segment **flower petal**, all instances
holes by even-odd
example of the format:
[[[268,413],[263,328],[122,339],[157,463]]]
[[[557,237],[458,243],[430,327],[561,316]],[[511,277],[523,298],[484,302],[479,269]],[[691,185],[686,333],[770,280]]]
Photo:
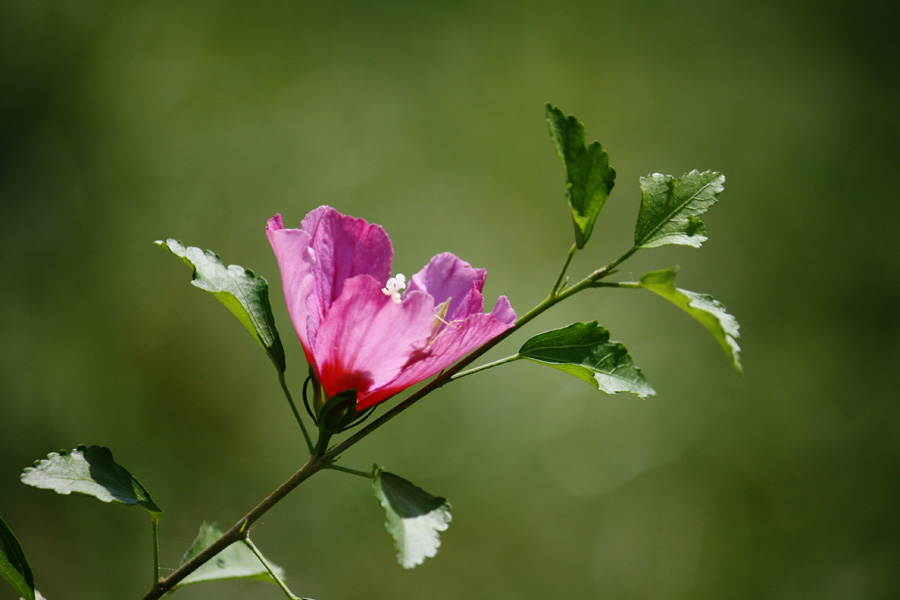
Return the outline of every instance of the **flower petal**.
[[[370,224],[363,219],[344,215],[329,206],[322,206],[308,213],[299,227],[312,237],[311,247],[315,258],[314,274],[316,281],[316,296],[322,303],[325,312],[341,294],[344,282],[357,275],[368,274],[383,285],[390,276],[393,251],[391,242],[385,231],[378,225]]]
[[[304,350],[307,362],[311,364],[313,360],[313,344],[315,330],[310,327],[308,299],[315,288],[315,284],[312,270],[314,261],[310,248],[311,238],[309,234],[298,229],[283,229],[281,214],[276,214],[267,222],[266,233],[275,254],[280,270],[283,289],[288,311]]]
[[[426,266],[411,278],[407,293],[416,290],[425,291],[433,297],[436,304],[443,303],[448,297],[452,299],[444,319],[449,322],[456,320],[463,319],[470,314],[483,312],[483,301],[481,294],[486,276],[486,270],[473,268],[470,264],[460,259],[451,253],[443,253],[434,256]]]
[[[390,240],[382,228],[343,214],[324,205],[307,214],[298,229],[284,229],[280,214],[269,220],[266,232],[279,264],[287,306],[307,358],[330,397],[352,388],[358,390],[357,410],[363,410],[443,370],[512,326],[516,316],[507,299],[501,295],[491,313],[484,314],[482,291],[487,273],[449,253],[437,254],[411,281],[399,304],[381,291],[390,276],[393,251]],[[448,307],[440,307],[450,298]]]
[[[369,397],[358,402],[358,411],[366,408],[447,368],[471,352],[494,338],[513,326],[516,316],[505,296],[501,296],[491,314],[478,313],[470,315],[461,322],[454,323],[452,327],[445,327],[435,340],[426,349],[416,354],[395,379],[382,389],[373,391]]]
[[[408,294],[402,303],[397,303],[381,292],[382,283],[366,275],[345,280],[342,294],[334,303],[320,327],[316,339],[315,368],[328,396],[356,388],[358,395],[358,408],[364,408],[362,404],[369,393],[388,384],[398,376],[416,350],[424,347],[431,332],[434,306],[433,301],[427,294],[420,292]]]
[[[331,207],[322,206],[308,213],[298,229],[284,229],[280,214],[270,219],[267,228],[267,235],[278,260],[285,297],[291,319],[303,346],[308,362],[312,364],[315,351],[315,338],[321,322],[335,300],[341,294],[345,279],[365,273],[384,283],[390,275],[393,249],[388,236],[380,226],[369,224],[365,220],[343,215]]]
[[[517,316],[506,296],[500,296],[497,301],[491,313],[496,319],[502,323],[507,324],[511,326],[516,322]]]

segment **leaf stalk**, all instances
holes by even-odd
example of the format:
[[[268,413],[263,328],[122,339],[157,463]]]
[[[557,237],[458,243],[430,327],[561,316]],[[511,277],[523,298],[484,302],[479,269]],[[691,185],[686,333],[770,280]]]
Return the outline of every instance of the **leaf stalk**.
[[[579,247],[574,242],[568,253],[566,259],[562,268],[556,281],[551,289],[551,296],[556,294],[564,285],[564,280],[565,274],[578,248]]]
[[[282,579],[277,574],[272,568],[268,562],[249,537],[249,530],[244,534],[243,542],[256,556],[266,569],[276,583],[290,600],[306,600],[293,594]]]
[[[488,363],[458,373],[449,378],[454,381],[466,376],[498,366],[515,361],[522,357],[518,354],[511,356]]]
[[[151,526],[152,532],[153,554],[154,573],[153,574],[153,585],[156,585],[159,580],[160,567],[159,564],[159,537],[158,526],[160,513],[151,510]]]
[[[363,471],[342,466],[335,463],[323,463],[323,469],[334,470],[340,472],[346,473],[369,479],[374,479],[375,475],[373,471]]]

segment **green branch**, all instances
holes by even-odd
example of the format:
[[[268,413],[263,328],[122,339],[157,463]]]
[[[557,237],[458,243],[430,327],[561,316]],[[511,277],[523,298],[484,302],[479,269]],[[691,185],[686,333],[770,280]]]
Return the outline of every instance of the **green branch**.
[[[463,369],[535,318],[550,308],[577,293],[591,287],[614,271],[614,267],[620,264],[634,253],[638,248],[633,248],[611,263],[593,272],[574,285],[561,291],[555,290],[543,301],[519,318],[512,327],[468,355],[439,375],[430,383],[398,404],[371,423],[328,451],[323,458],[331,463],[342,453],[427,395],[454,379],[458,375],[463,376]],[[505,358],[503,362],[512,362]]]
[[[367,477],[372,475],[333,464],[342,453],[429,394],[451,381],[482,370],[519,359],[517,355],[464,371],[466,367],[535,318],[550,308],[575,294],[588,288],[601,286],[601,280],[613,272],[615,267],[632,255],[637,250],[636,246],[611,263],[593,272],[571,287],[560,289],[565,272],[574,254],[571,250],[554,288],[545,300],[517,319],[512,327],[474,351],[440,374],[428,384],[398,404],[365,427],[332,448],[326,449],[331,434],[323,435],[322,430],[317,444],[313,444],[296,408],[285,383],[283,371],[278,378],[299,423],[311,453],[309,460],[292,476],[237,522],[216,541],[164,579],[158,581],[141,600],[156,600],[170,591],[182,580],[221,551],[237,541],[247,540],[246,529],[309,477],[323,469],[336,470]]]
[[[304,481],[323,468],[323,457],[315,453],[298,471],[237,522],[218,539],[173,572],[166,578],[155,583],[153,588],[141,600],[156,600],[170,591],[186,577],[230,545],[244,539],[247,528]]]

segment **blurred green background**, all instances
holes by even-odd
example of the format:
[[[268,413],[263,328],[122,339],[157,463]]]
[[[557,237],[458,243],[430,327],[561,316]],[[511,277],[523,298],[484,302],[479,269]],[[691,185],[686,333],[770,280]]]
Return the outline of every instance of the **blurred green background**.
[[[711,237],[701,250],[675,247],[641,252],[623,266],[621,279],[680,263],[679,286],[717,296],[743,325],[745,377],[737,377],[711,336],[680,311],[648,292],[603,289],[571,300],[490,355],[503,357],[533,332],[597,318],[625,343],[659,394],[650,400],[600,394],[576,379],[536,365],[514,364],[448,386],[345,454],[344,465],[366,468],[375,461],[454,503],[454,520],[438,556],[410,573],[397,566],[381,510],[364,480],[333,473],[320,474],[266,516],[254,539],[287,573],[294,592],[322,600],[359,598],[852,599],[900,597],[900,408],[891,371],[898,365],[897,159],[900,128],[900,4],[889,2],[708,1],[412,2],[46,2],[11,0],[0,4],[0,248],[0,336],[0,512],[21,540],[46,598],[139,598],[151,582],[149,517],[142,510],[28,488],[17,481],[22,469],[48,452],[84,442],[105,445],[145,483],[162,509],[162,564],[174,568],[204,519],[229,525],[298,467],[305,452],[267,357],[218,302],[189,285],[190,269],[151,242],[168,236],[209,249],[270,279],[274,309],[288,350],[288,381],[298,393],[306,367],[284,308],[277,268],[263,230],[275,211],[293,224],[323,203],[385,226],[394,241],[396,270],[410,275],[436,252],[450,250],[488,271],[487,302],[506,293],[521,314],[544,297],[572,241],[562,170],[546,131],[545,101],[579,117],[608,151],[619,178],[589,245],[573,265],[572,276],[584,274],[628,249],[639,200],[639,175],[717,169],[728,176],[722,200],[705,219]],[[281,598],[275,586],[240,582],[186,588],[178,598]]]

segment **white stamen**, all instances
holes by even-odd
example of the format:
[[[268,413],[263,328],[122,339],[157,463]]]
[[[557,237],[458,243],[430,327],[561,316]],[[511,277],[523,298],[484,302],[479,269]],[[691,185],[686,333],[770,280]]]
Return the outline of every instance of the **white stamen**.
[[[381,291],[386,295],[390,296],[393,301],[397,303],[401,302],[400,292],[406,287],[406,278],[402,273],[398,273],[395,277],[390,278],[387,282],[385,287]]]

